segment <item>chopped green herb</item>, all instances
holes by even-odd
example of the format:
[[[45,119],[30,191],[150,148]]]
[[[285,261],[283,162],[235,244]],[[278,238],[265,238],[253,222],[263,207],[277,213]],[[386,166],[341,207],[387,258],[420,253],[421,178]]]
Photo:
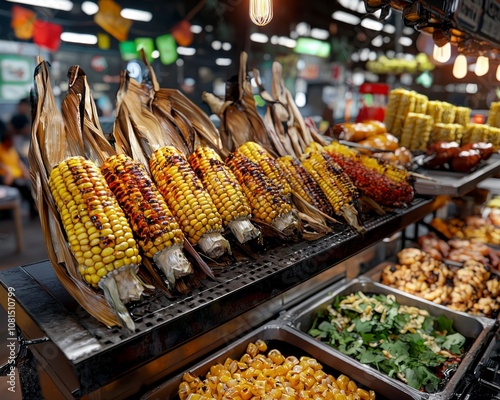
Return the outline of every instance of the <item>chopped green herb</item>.
[[[367,295],[356,293],[334,299],[328,311],[318,313],[311,328],[308,333],[342,352],[358,360],[362,363],[371,365],[391,377],[401,379],[414,388],[432,393],[438,389],[440,379],[436,374],[447,360],[447,366],[453,363],[457,364],[464,351],[465,337],[453,330],[453,321],[442,315],[438,317],[431,316],[423,310],[398,304],[393,296],[377,295]]]

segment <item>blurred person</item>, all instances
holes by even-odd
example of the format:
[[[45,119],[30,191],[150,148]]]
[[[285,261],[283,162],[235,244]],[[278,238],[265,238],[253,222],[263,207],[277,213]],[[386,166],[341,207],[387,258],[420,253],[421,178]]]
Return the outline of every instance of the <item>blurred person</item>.
[[[5,128],[5,124],[2,123],[3,128],[0,125],[0,131],[3,129],[3,133],[0,139],[0,183],[18,189],[21,195],[29,204],[30,212],[30,216],[32,219],[36,218],[38,214],[36,209],[34,200],[31,193],[31,184],[29,172],[27,167],[22,160],[14,146],[13,135]]]
[[[17,114],[13,115],[10,121],[9,128],[12,135],[15,147],[23,162],[28,166],[28,156],[31,137],[31,127],[30,120],[25,114]]]
[[[31,119],[31,104],[29,96],[24,98],[20,99],[17,105],[17,109],[16,114],[20,114],[24,115],[30,119]]]

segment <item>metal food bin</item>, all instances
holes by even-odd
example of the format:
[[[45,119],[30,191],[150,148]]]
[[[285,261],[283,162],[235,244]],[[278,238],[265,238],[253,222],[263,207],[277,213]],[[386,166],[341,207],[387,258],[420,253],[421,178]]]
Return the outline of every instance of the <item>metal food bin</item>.
[[[309,356],[314,358],[322,364],[324,371],[336,377],[343,373],[362,387],[375,390],[377,400],[392,399],[404,400],[419,399],[415,395],[406,391],[399,385],[395,385],[386,377],[373,374],[363,366],[358,365],[351,359],[341,354],[323,349],[321,345],[313,338],[303,335],[287,325],[284,320],[275,320],[260,327],[200,362],[187,370],[195,376],[204,377],[212,365],[224,362],[227,358],[238,359],[246,352],[247,345],[260,339],[265,341],[268,346],[267,352],[272,349],[277,349],[285,356],[293,355],[299,358],[303,356]],[[182,381],[183,372],[145,394],[141,399],[146,400],[162,400],[167,399],[172,400],[179,399],[178,394],[179,385]]]
[[[476,317],[453,311],[445,307],[375,282],[365,276],[351,280],[343,280],[322,291],[306,302],[290,310],[285,318],[290,326],[304,336],[310,336],[306,333],[312,326],[315,317],[318,312],[325,309],[333,300],[337,296],[343,296],[360,291],[366,294],[393,294],[398,302],[403,305],[413,306],[427,310],[430,314],[438,316],[443,315],[453,320],[454,329],[472,341],[472,345],[464,356],[456,371],[445,385],[442,390],[431,394],[418,391],[398,380],[388,377],[369,365],[362,364],[355,359],[351,359],[354,364],[363,369],[368,373],[381,379],[384,377],[409,395],[422,399],[448,399],[452,397],[455,388],[459,383],[461,378],[473,365],[482,352],[489,333],[495,325],[495,321],[491,319]],[[318,342],[318,346],[329,352],[347,357],[337,350],[324,343]]]

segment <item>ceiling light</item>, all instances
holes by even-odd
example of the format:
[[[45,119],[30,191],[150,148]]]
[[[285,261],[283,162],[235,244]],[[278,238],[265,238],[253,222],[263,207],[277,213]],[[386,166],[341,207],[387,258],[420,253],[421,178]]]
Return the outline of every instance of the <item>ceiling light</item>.
[[[222,45],[222,49],[225,51],[227,51],[231,50],[232,46],[229,42],[224,42]]]
[[[478,56],[477,59],[475,69],[475,74],[478,76],[485,76],[489,69],[489,61],[488,57],[482,56]]]
[[[500,64],[497,68],[496,73],[496,78],[499,82],[500,80]]]
[[[345,8],[350,8],[353,2],[356,3],[356,7],[357,5],[357,0],[352,1],[350,0],[338,0],[338,3],[344,7]]]
[[[455,60],[453,67],[452,73],[455,78],[460,79],[464,78],[466,76],[467,72],[467,59],[463,54],[459,54]]]
[[[277,35],[273,35],[270,40],[271,43],[275,45],[278,45],[279,41],[279,37]]]
[[[215,61],[216,65],[221,66],[227,66],[231,65],[232,61],[231,58],[217,58]]]
[[[384,36],[383,38],[383,42],[387,44],[391,42],[392,40],[392,38],[388,36]]]
[[[297,41],[288,37],[280,37],[278,43],[279,45],[290,48],[294,48],[296,45]]]
[[[125,8],[121,10],[120,15],[124,18],[131,20],[144,22],[148,22],[151,21],[153,16],[151,12],[135,9]]]
[[[360,18],[350,13],[342,11],[336,11],[332,14],[332,18],[338,21],[353,25],[358,25],[360,22]]]
[[[411,27],[405,27],[402,32],[405,35],[409,36],[415,33],[415,29]]]
[[[381,22],[368,18],[366,18],[361,21],[361,26],[363,26],[365,28],[377,31],[382,31],[384,27],[384,26]]]
[[[221,41],[215,40],[211,43],[212,48],[217,51],[221,49],[222,45]]]
[[[396,31],[396,29],[394,25],[390,24],[385,24],[383,28],[383,31],[389,34],[394,34]]]
[[[97,36],[89,34],[84,34],[68,32],[63,32],[60,37],[62,41],[67,42],[75,43],[88,44],[97,44],[98,38],[97,40]]]
[[[479,85],[470,83],[466,85],[466,92],[470,94],[474,94],[478,92],[478,86]]]
[[[153,50],[152,54],[151,52],[151,56],[154,60],[155,59],[159,58],[160,54],[161,53],[157,50]]]
[[[403,46],[407,47],[412,45],[413,41],[411,38],[407,37],[400,37],[398,40],[399,44],[401,44]]]
[[[72,1],[66,0],[42,0],[44,1],[36,0],[8,0],[6,1],[22,4],[35,6],[48,8],[65,11],[71,11],[73,7]]]
[[[449,42],[444,45],[444,46],[440,47],[436,44],[434,44],[433,53],[433,57],[436,61],[441,63],[445,63],[450,59],[451,55],[451,46]]]
[[[296,33],[301,36],[307,36],[310,32],[311,28],[310,25],[305,22],[301,22],[297,24],[295,28]]]
[[[311,37],[320,40],[324,40],[328,39],[329,35],[329,33],[327,30],[316,28],[312,28],[310,33]]]
[[[201,33],[203,29],[200,25],[191,25],[190,30],[192,33],[197,34]]]
[[[196,49],[194,48],[179,46],[178,48],[177,46],[177,51],[178,55],[189,56],[191,56],[195,54],[196,53]]]
[[[250,7],[249,14],[250,12],[250,17],[253,23],[259,26],[263,26],[268,24],[272,20],[273,16],[273,7],[272,0],[250,0]]]
[[[306,97],[305,93],[301,92],[297,92],[295,96],[295,102],[297,107],[304,107],[306,104]]]
[[[268,36],[262,33],[255,32],[250,35],[250,40],[254,42],[261,43],[267,43],[269,39],[268,40]]]
[[[366,7],[364,3],[365,2],[360,2],[356,8],[352,8],[351,6],[351,10],[355,11],[361,14],[365,14],[366,12]]]
[[[96,14],[99,10],[99,6],[95,3],[90,1],[84,1],[81,6],[82,11],[86,14],[88,15],[92,15]]]
[[[382,36],[381,35],[377,35],[371,42],[371,44],[375,47],[381,47],[383,45],[384,41]]]

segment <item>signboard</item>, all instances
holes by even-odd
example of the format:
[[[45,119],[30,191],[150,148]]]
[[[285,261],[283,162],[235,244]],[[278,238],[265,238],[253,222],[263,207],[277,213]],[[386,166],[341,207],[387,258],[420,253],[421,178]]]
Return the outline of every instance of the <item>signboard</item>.
[[[31,57],[27,57],[15,55],[0,55],[0,99],[5,100],[18,100],[29,95],[32,84],[32,72],[34,68],[34,63]]]
[[[460,28],[465,31],[475,34],[498,45],[500,44],[500,0],[459,0],[454,18]]]

